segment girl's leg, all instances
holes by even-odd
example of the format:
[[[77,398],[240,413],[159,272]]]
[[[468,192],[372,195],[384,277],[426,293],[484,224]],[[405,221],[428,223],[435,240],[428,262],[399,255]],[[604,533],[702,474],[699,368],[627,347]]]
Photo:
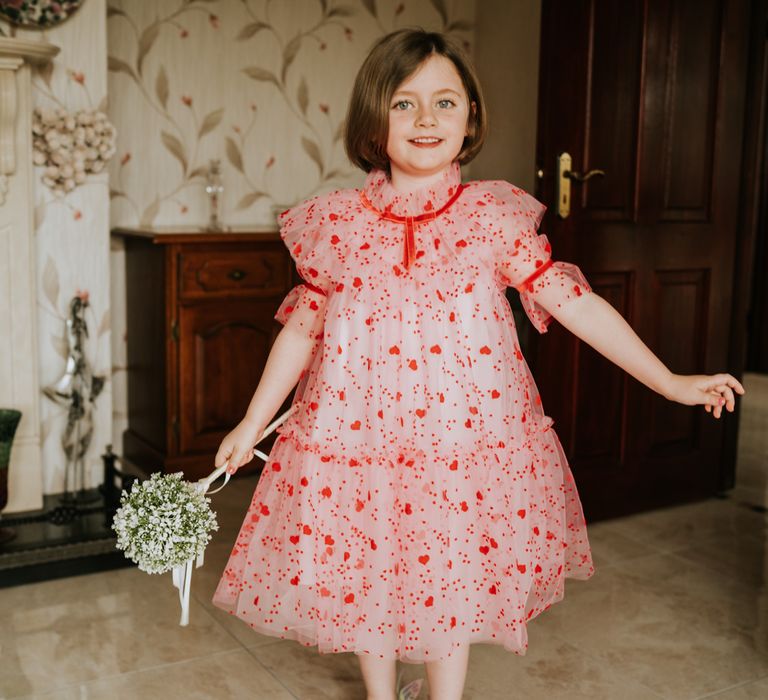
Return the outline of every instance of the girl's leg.
[[[364,654],[357,654],[366,688],[367,694],[367,700],[394,700],[396,691],[396,659],[382,659],[377,656]]]
[[[470,644],[467,643],[453,650],[450,656],[444,659],[425,663],[429,689],[429,696],[431,700],[461,700],[468,666]]]

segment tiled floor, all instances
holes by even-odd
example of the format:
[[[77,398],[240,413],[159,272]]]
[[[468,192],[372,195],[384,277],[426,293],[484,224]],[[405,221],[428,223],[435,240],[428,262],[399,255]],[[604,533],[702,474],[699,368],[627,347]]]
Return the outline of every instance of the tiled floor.
[[[588,582],[568,581],[565,599],[531,624],[528,655],[520,658],[495,645],[473,645],[464,699],[469,700],[543,699],[594,700],[688,699],[749,700],[768,697],[768,518],[750,505],[768,505],[768,376],[748,375],[743,409],[738,487],[724,500],[716,499],[589,526],[597,572]],[[169,575],[151,576],[129,569],[0,590],[0,698],[174,700],[178,698],[291,700],[365,699],[357,659],[351,654],[321,655],[294,642],[261,636],[211,605],[209,601],[255,483],[253,479],[236,481],[213,498],[222,527],[206,554],[206,565],[194,574],[190,626],[177,627],[178,603]],[[401,665],[405,679],[424,677],[423,665]]]

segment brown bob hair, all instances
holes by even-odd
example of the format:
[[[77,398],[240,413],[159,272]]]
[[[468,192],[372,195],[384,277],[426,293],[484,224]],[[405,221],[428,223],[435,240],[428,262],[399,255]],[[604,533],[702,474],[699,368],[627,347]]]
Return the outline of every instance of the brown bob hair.
[[[469,59],[460,47],[444,35],[418,28],[399,30],[386,35],[377,41],[362,65],[356,77],[346,117],[344,137],[345,150],[351,162],[366,172],[379,168],[389,173],[389,161],[386,151],[388,136],[390,100],[399,85],[417,70],[428,57],[434,54],[443,56],[452,61],[462,81],[469,100],[468,132],[457,159],[462,166],[472,160],[482,147],[487,129],[487,120],[485,106],[476,72]]]

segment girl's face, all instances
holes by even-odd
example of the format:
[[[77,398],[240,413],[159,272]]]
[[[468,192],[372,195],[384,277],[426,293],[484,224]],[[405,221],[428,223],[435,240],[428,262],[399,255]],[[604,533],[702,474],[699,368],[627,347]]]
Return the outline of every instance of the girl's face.
[[[433,54],[395,90],[390,103],[387,154],[390,160],[391,178],[394,186],[403,188],[427,185],[439,178],[444,169],[452,163],[459,154],[468,131],[469,101],[460,76],[451,60],[439,54]]]

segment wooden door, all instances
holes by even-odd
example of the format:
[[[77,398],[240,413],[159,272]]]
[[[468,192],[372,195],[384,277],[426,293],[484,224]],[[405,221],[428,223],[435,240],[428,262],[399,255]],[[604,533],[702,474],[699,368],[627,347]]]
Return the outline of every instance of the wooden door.
[[[279,327],[272,319],[275,309],[275,300],[268,298],[218,301],[181,307],[179,314],[179,403],[181,407],[179,431],[179,452],[182,456],[201,453],[209,457],[209,465],[200,476],[206,475],[213,467],[213,458],[224,436],[238,424],[243,417],[259,380]]]
[[[578,263],[596,292],[612,304],[674,373],[740,372],[727,364],[736,240],[749,21],[749,0],[545,0],[543,7],[537,165],[543,172],[537,195],[549,208],[542,226],[552,243],[555,258]],[[726,453],[723,424],[702,409],[673,404],[645,387],[554,323],[547,335],[533,339],[529,354],[547,413],[552,416],[571,463],[589,521],[712,495],[733,465],[733,454]],[[603,169],[607,176],[572,185],[571,215],[560,220],[555,201],[555,162],[564,150],[573,156],[573,170]]]

